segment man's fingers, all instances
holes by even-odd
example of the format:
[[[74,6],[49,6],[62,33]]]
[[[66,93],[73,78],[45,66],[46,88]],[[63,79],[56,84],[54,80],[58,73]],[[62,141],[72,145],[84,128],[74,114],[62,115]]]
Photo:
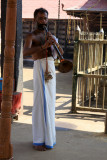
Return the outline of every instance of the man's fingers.
[[[48,40],[53,43],[55,43],[55,39],[51,36],[51,38],[50,36]]]

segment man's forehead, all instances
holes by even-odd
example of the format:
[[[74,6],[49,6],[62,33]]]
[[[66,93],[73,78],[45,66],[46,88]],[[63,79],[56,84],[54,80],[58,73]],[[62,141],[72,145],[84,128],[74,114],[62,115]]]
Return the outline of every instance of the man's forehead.
[[[38,12],[37,16],[42,17],[40,16],[48,17],[48,14],[45,12],[41,13],[43,12]]]

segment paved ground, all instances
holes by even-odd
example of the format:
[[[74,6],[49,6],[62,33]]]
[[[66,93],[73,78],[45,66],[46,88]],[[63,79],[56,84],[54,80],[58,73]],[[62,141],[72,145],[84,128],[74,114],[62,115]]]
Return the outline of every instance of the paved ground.
[[[60,73],[56,71],[57,78],[56,107],[56,120],[55,118],[56,126],[56,131],[57,143],[54,149],[43,152],[35,151],[32,147],[32,125],[31,125],[33,98],[33,71],[32,66],[28,68],[24,67],[23,72],[23,99],[24,113],[22,117],[21,115],[18,121],[14,121],[12,125],[12,137],[13,151],[13,155],[15,160],[71,160],[106,160],[107,158],[107,135],[104,134],[104,126],[105,114],[101,113],[83,112],[79,112],[76,114],[72,114],[70,113],[71,105],[72,85],[71,87],[72,81],[72,72],[71,72],[64,74]]]

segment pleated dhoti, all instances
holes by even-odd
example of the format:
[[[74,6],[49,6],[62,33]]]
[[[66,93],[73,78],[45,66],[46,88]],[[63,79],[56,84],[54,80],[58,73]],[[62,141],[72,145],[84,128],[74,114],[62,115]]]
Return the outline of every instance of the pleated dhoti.
[[[34,104],[32,112],[32,122],[33,140],[33,145],[37,145],[36,146],[40,145],[44,145],[48,148],[54,148],[52,147],[56,144],[56,140],[55,121],[55,109],[56,91],[56,76],[55,71],[54,60],[51,56],[47,58],[48,62],[48,71],[51,72],[52,77],[53,77],[49,82],[45,83],[44,77],[44,73],[46,69],[46,58],[41,59],[34,61],[33,79],[34,83]]]

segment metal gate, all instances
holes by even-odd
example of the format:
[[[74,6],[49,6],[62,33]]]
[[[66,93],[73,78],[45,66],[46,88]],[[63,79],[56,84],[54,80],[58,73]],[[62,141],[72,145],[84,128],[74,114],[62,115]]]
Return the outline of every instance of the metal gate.
[[[99,32],[94,33],[92,32],[81,32],[79,28],[79,26],[75,34],[74,56],[73,61],[73,75],[72,94],[72,110],[70,110],[74,113],[78,110],[101,111],[107,111],[107,40],[105,39],[104,38],[104,34],[103,29]]]

